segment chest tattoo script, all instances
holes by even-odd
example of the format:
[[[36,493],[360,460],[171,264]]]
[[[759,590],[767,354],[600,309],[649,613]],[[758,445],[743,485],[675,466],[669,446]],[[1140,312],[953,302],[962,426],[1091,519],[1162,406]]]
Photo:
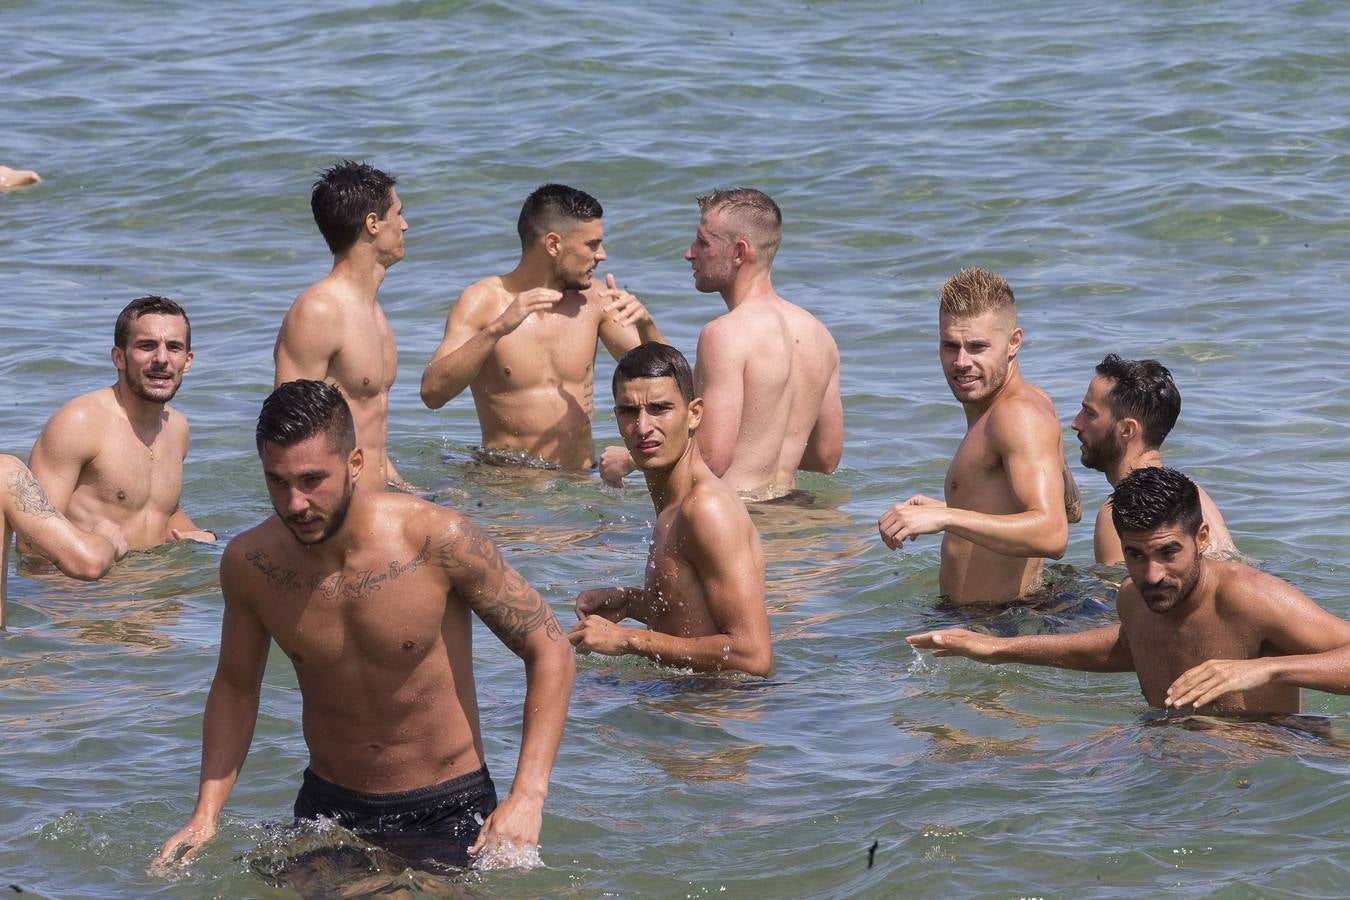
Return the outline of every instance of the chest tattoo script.
[[[258,549],[247,551],[245,557],[265,578],[269,586],[275,590],[296,594],[318,593],[328,599],[361,600],[380,590],[387,584],[426,565],[431,551],[431,539],[427,538],[420,551],[406,562],[390,561],[385,569],[367,569],[350,573],[341,571],[327,575],[316,573],[306,575],[286,566],[273,562],[268,552]]]

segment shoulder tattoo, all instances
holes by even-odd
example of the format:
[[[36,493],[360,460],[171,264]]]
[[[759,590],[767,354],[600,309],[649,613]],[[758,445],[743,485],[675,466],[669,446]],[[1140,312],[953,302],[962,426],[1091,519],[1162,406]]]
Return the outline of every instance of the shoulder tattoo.
[[[505,562],[483,530],[470,522],[464,520],[449,527],[434,540],[429,556],[431,563],[443,569],[449,577],[451,586],[505,645],[518,655],[523,652],[528,636],[541,629],[548,640],[561,640],[562,632],[551,610],[525,579]]]

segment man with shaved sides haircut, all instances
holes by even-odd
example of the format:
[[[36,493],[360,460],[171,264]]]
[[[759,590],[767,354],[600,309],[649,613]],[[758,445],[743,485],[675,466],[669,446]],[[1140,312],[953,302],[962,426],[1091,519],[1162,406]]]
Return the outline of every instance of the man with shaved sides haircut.
[[[213,533],[199,529],[180,506],[184,463],[190,440],[187,418],[170,404],[192,364],[191,326],[184,308],[171,299],[151,294],[131,301],[120,312],[114,324],[111,357],[118,374],[116,383],[66,402],[47,422],[32,449],[29,466],[53,507],[79,528],[90,531],[105,518],[118,526],[131,549],[144,549],[180,539],[215,541]],[[18,548],[25,554],[39,552],[22,540]]]
[[[1111,495],[1111,517],[1122,545],[1129,578],[1118,592],[1117,607],[1121,623],[1074,634],[997,638],[963,629],[928,632],[907,638],[914,647],[936,650],[936,656],[963,656],[985,663],[1022,663],[1098,672],[1135,672],[1144,698],[1151,706],[1233,713],[1299,713],[1301,687],[1350,694],[1350,623],[1324,611],[1287,582],[1237,562],[1213,560],[1201,552],[1207,538],[1199,491],[1183,473],[1151,465],[1129,472]]]
[[[367,164],[346,160],[323,171],[313,187],[310,204],[317,226],[334,258],[329,274],[299,294],[283,320],[274,346],[275,386],[296,379],[324,380],[336,385],[348,399],[355,420],[357,439],[365,457],[361,486],[368,491],[384,490],[389,484],[407,488],[387,454],[389,393],[397,373],[396,339],[376,296],[389,269],[404,257],[407,225],[395,186],[397,179]]]
[[[1113,488],[1136,468],[1163,465],[1159,448],[1177,420],[1182,401],[1169,370],[1156,360],[1126,360],[1113,353],[1096,366],[1096,371],[1071,426],[1079,438],[1082,465],[1103,472]],[[1124,560],[1120,542],[1112,523],[1109,503],[1104,503],[1097,515],[1094,533],[1095,562],[1105,565],[1118,565]],[[1221,514],[1209,495],[1201,488],[1200,498],[1210,541],[1204,551],[1217,556],[1231,556],[1238,552]]]
[[[615,416],[622,437],[644,475],[657,514],[642,587],[588,589],[576,598],[578,621],[568,637],[580,653],[641,656],[664,665],[705,672],[738,671],[767,677],[773,670],[771,638],[765,602],[764,565],[759,536],[740,497],[705,464],[694,435],[701,426],[703,400],[695,396],[694,376],[680,351],[664,344],[648,343],[626,353],[616,369],[612,383]],[[644,629],[619,625],[626,618],[644,624]]]
[[[218,667],[205,705],[199,797],[188,824],[165,842],[157,862],[163,866],[193,855],[209,837],[245,761],[255,724],[269,647],[274,640],[292,662],[302,697],[302,728],[310,759],[294,809],[297,819],[332,819],[416,868],[429,861],[456,866],[493,845],[536,846],[551,770],[563,729],[573,677],[573,655],[548,605],[499,554],[484,532],[458,512],[405,494],[367,491],[359,486],[364,460],[348,403],[331,383],[303,380],[282,384],[265,400],[256,431],[258,452],[275,515],[231,541],[221,561],[220,581],[224,602]],[[471,613],[524,662],[526,686],[520,751],[512,789],[500,806],[485,764],[474,681]]]
[[[968,268],[951,277],[941,289],[939,321],[939,355],[948,386],[964,410],[968,429],[948,468],[942,501],[918,494],[891,507],[879,520],[878,531],[891,550],[921,535],[943,532],[939,582],[940,592],[955,604],[1012,602],[1039,586],[1044,557],[1061,558],[1067,546],[1069,517],[1065,488],[1073,482],[1067,472],[1059,423],[1049,395],[1022,378],[1017,358],[1022,342],[1012,289],[1003,278],[984,269]]]
[[[831,474],[840,462],[844,434],[837,345],[824,325],[806,310],[782,298],[772,285],[771,268],[782,237],[782,215],[776,203],[763,191],[743,188],[717,191],[698,199],[702,219],[684,258],[691,263],[696,290],[720,293],[729,311],[708,323],[699,334],[695,371],[696,391],[706,404],[697,441],[706,465],[748,501],[787,499],[794,494],[798,469]],[[636,466],[625,448],[610,447],[602,454],[602,478],[615,487]]]
[[[557,184],[545,184],[528,195],[516,224],[521,243],[521,256],[513,271],[479,280],[462,293],[448,313],[444,336],[423,373],[420,396],[429,408],[437,409],[470,387],[481,430],[483,447],[503,459],[583,470],[594,465],[593,420],[594,366],[598,339],[616,359],[642,342],[663,340],[650,314],[635,296],[617,287],[612,274],[601,284],[592,278],[598,265],[607,258],[603,245],[602,206],[584,191]]]

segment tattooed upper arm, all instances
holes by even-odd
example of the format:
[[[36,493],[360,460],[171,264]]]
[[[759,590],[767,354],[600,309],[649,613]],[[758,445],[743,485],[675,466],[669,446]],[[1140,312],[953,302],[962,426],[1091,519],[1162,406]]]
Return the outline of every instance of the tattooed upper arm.
[[[50,502],[38,481],[26,467],[16,467],[10,480],[9,489],[16,513],[30,515],[36,518],[48,518],[59,515],[58,511]]]
[[[467,519],[460,517],[434,538],[428,558],[448,574],[451,587],[507,647],[518,655],[522,654],[531,635],[539,631],[549,640],[556,641],[562,638],[561,630],[551,610],[534,589],[501,556],[486,533]]]

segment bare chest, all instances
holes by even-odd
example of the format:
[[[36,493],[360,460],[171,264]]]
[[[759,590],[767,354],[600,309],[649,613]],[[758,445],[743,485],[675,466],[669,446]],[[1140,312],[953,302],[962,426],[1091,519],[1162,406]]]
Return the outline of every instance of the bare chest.
[[[350,397],[360,400],[386,395],[396,379],[398,362],[395,338],[383,312],[377,309],[371,315],[354,317],[345,322],[342,348],[333,360],[329,374]]]
[[[598,334],[597,312],[581,304],[577,308],[533,314],[514,331],[498,342],[491,360],[493,374],[502,386],[516,389],[557,384],[577,385],[592,381]]]
[[[993,512],[995,506],[1001,508],[1010,495],[1000,456],[991,448],[983,427],[977,423],[966,435],[950,463],[944,484],[945,499],[949,506]]]
[[[656,630],[679,635],[694,635],[706,633],[711,620],[708,611],[701,582],[695,570],[681,555],[679,543],[680,537],[678,528],[673,524],[674,516],[667,513],[658,519],[647,561],[645,586],[649,593],[652,615],[648,624]]]
[[[1179,629],[1175,624],[1159,615],[1138,611],[1134,615],[1122,617],[1122,623],[1134,660],[1142,693],[1150,704],[1161,705],[1171,684],[1188,670],[1210,659],[1249,659],[1259,657],[1262,651],[1260,637],[1230,623],[1221,623],[1211,614],[1191,616]]]
[[[126,423],[117,423],[108,429],[97,455],[83,468],[75,492],[89,495],[104,504],[130,513],[154,508],[170,514],[177,506],[181,490],[183,459],[186,451],[185,436],[166,425],[148,444],[136,436]]]
[[[255,605],[269,633],[297,666],[315,668],[353,664],[400,667],[412,665],[442,641],[450,598],[443,574],[428,563],[430,540],[419,551],[397,557],[355,559],[339,569],[317,568],[300,559],[256,547],[244,553],[252,581],[257,585]]]

